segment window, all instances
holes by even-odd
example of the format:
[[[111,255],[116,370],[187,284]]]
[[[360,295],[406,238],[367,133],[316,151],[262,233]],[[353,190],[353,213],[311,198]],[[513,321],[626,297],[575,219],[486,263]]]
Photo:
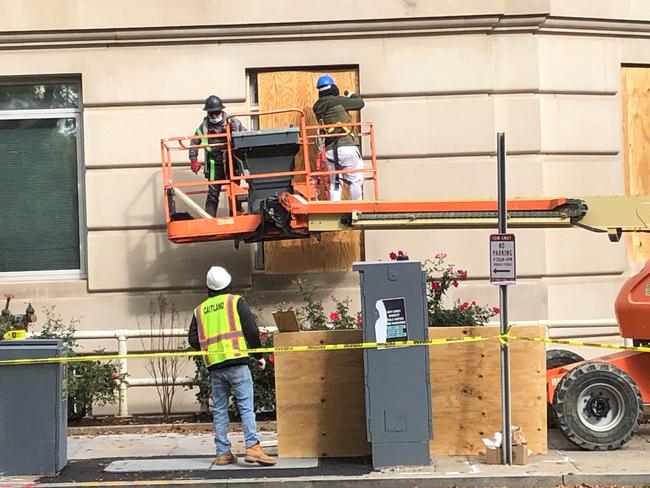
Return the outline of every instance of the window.
[[[0,85],[0,209],[0,278],[28,277],[38,275],[73,277],[80,276],[83,270],[79,188],[80,172],[80,83],[72,80],[41,82],[13,82],[4,80]]]

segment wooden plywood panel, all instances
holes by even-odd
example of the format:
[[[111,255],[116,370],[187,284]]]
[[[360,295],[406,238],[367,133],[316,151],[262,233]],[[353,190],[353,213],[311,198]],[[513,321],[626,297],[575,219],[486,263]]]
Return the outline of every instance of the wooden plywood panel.
[[[634,67],[636,68],[622,68],[621,79],[621,102],[623,113],[623,129],[626,194],[631,195],[647,195],[650,190],[650,68]],[[628,236],[627,246],[629,261],[645,261],[650,259],[650,235],[642,233],[633,233]]]
[[[296,273],[330,271],[349,271],[353,262],[361,259],[362,250],[362,235],[360,231],[348,231],[340,233],[327,233],[322,235],[320,240],[315,238],[264,243],[265,261],[265,271],[279,273]],[[316,80],[323,73],[319,71],[275,71],[257,73],[259,111],[266,111],[289,108],[299,108],[305,113],[307,126],[318,124],[311,108],[317,99]],[[260,117],[260,128],[282,127],[291,124],[299,125],[299,115],[295,113],[285,113]],[[335,71],[329,71],[334,77],[340,90],[358,91],[358,74],[356,70]],[[303,157],[300,153],[296,159],[296,169],[303,169]],[[316,149],[313,144],[310,148],[309,160],[313,162],[316,158]],[[345,188],[343,198],[348,198]]]
[[[368,455],[371,449],[366,437],[365,414],[365,400],[363,382],[363,356],[360,350],[333,351],[294,353],[275,353],[277,427],[279,456],[290,458],[302,457],[355,456]],[[275,346],[354,343],[361,342],[362,336],[359,330],[343,331],[308,331],[275,334],[274,341]]]
[[[501,430],[500,358],[499,341],[494,341],[436,346],[430,347],[430,366],[433,412],[434,439],[430,444],[430,455],[468,455],[484,453],[483,437],[491,437],[493,432]],[[529,448],[534,453],[545,453],[547,448],[545,371],[545,347],[543,343],[516,341],[511,344],[511,383],[513,424],[521,427],[528,440]],[[493,336],[498,334],[497,327],[478,327],[474,328],[429,328],[429,338],[438,338],[454,336],[484,335]],[[544,337],[544,329],[540,327],[513,327],[513,334],[531,337]]]
[[[370,445],[366,442],[362,350],[329,352],[281,353],[276,356],[276,376],[279,454],[283,457],[337,456],[360,456],[369,454]],[[434,430],[434,438],[430,445],[431,455],[470,455],[484,453],[482,438],[501,428],[500,361],[498,341],[438,345],[430,348],[430,367]],[[535,453],[545,453],[547,448],[545,378],[545,346],[541,344],[520,341],[512,344],[511,353],[512,415],[514,424],[522,427],[528,439],[530,449]],[[276,345],[332,344],[361,342],[361,331],[315,331],[280,334],[276,335]],[[497,327],[467,328],[429,328],[430,338],[470,335],[498,335]],[[544,337],[544,329],[540,327],[513,327],[513,333],[531,337]]]

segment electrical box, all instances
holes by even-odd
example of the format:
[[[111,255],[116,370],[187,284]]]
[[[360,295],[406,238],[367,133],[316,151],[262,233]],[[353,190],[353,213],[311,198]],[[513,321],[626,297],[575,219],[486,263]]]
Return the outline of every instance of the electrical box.
[[[432,437],[432,415],[429,370],[429,348],[425,346],[397,347],[364,349],[366,417],[368,439],[372,446],[372,461],[375,468],[398,466],[430,465],[429,441]],[[420,262],[412,261],[354,263],[353,269],[360,272],[362,311],[364,320],[363,331],[364,342],[388,343],[411,340],[420,341],[428,339],[427,325],[426,279]]]
[[[31,475],[54,475],[67,465],[67,395],[64,387],[65,367],[62,363],[46,363],[42,364],[6,365],[0,366],[0,476]],[[0,360],[5,360],[60,357],[63,353],[62,340],[33,339],[29,340],[0,341]]]

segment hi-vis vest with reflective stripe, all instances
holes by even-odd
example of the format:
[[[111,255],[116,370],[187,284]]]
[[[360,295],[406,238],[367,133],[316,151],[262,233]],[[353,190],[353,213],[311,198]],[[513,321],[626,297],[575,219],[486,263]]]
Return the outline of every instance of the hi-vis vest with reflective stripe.
[[[238,300],[242,297],[236,295],[224,294],[209,298],[194,309],[194,316],[196,320],[201,351],[208,351],[208,355],[204,356],[207,367],[216,364],[232,359],[248,356],[247,347],[243,333],[237,307]]]

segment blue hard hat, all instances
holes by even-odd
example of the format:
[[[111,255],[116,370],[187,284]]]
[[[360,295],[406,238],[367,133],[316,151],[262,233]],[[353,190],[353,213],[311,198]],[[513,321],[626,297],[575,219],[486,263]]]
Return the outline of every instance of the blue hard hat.
[[[329,75],[323,75],[318,78],[316,85],[316,88],[319,89],[326,86],[330,86],[335,84],[334,79]]]

